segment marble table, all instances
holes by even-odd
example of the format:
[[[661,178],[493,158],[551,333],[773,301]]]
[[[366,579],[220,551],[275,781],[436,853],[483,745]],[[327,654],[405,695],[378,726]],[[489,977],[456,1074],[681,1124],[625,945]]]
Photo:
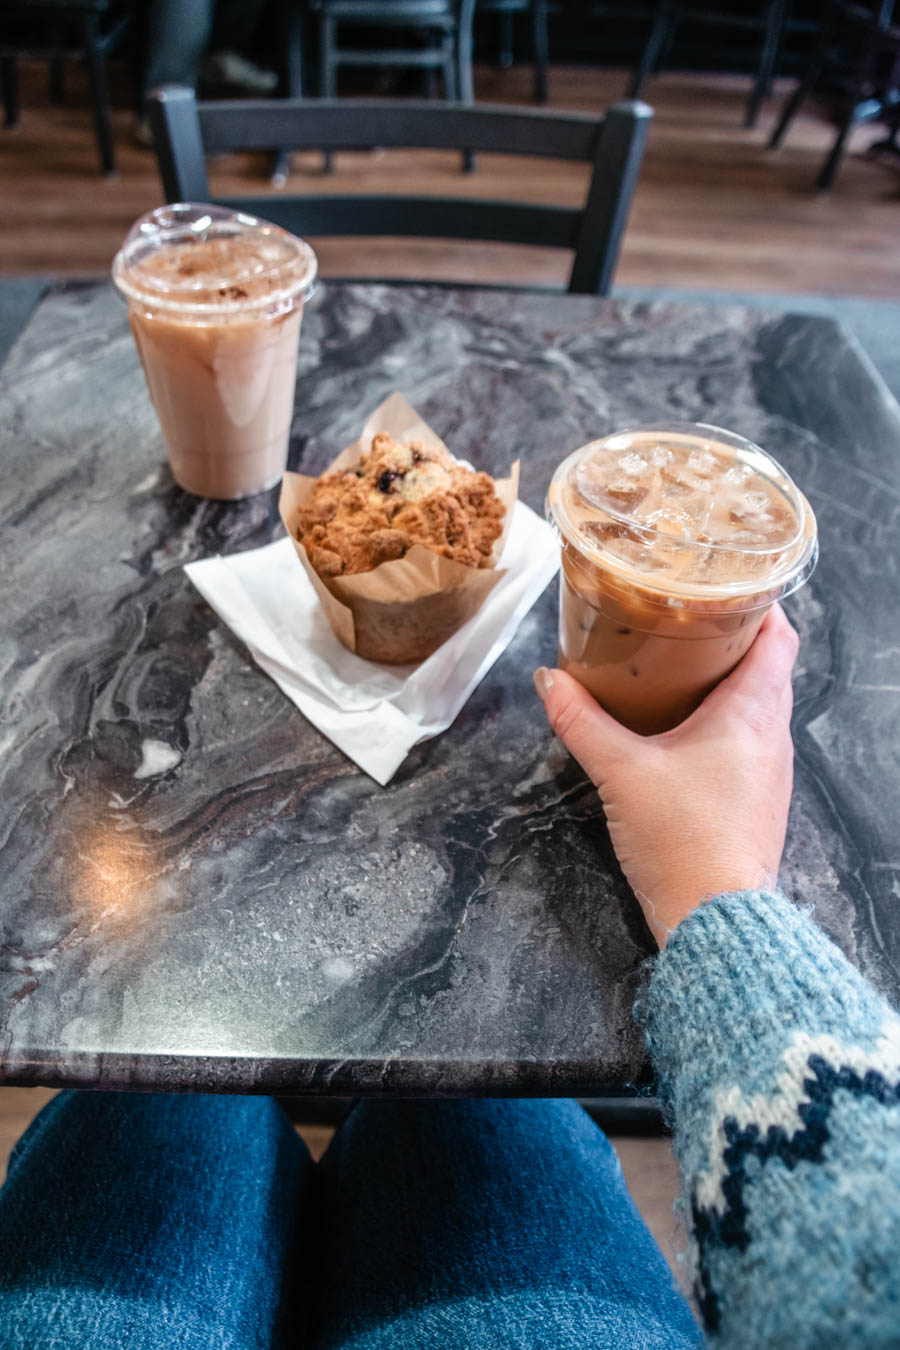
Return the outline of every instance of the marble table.
[[[0,1078],[10,1083],[298,1093],[586,1094],[647,1081],[646,1059],[630,1010],[651,940],[613,858],[595,792],[548,730],[530,683],[534,667],[554,660],[556,596],[551,586],[449,731],[415,749],[388,788],[377,787],[300,716],[187,582],[183,562],[264,543],[280,533],[274,493],[235,506],[203,502],[174,488],[122,308],[106,286],[81,284],[51,290],[12,350],[0,386],[4,473],[0,485],[0,639]],[[892,996],[900,985],[900,410],[854,343],[831,320],[665,303],[626,303],[552,294],[336,283],[323,287],[303,323],[291,466],[315,473],[355,435],[368,409],[399,387],[458,452],[494,472],[521,456],[523,498],[540,510],[552,466],[574,446],[619,426],[672,417],[723,424],[767,446],[805,486],[819,517],[823,558],[812,582],[788,603],[804,642],[796,677],[797,782],[782,880],[868,976]]]

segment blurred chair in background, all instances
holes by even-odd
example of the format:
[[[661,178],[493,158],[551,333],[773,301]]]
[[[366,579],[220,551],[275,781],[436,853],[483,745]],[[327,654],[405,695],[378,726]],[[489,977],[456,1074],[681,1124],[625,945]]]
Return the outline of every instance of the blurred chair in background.
[[[440,72],[445,100],[468,103],[474,100],[472,72],[472,29],[475,0],[311,0],[311,7],[319,14],[319,91],[322,98],[336,98],[338,68],[344,66],[421,70],[431,77]],[[348,47],[339,44],[339,28],[346,23],[381,27],[416,35],[418,42],[387,46]],[[325,168],[328,173],[333,170],[333,154],[326,152]],[[475,167],[471,155],[465,154],[464,161],[467,170]]]
[[[574,257],[568,291],[606,295],[610,286],[641,165],[652,110],[642,103],[618,103],[602,117],[491,106],[440,105],[431,102],[282,100],[198,104],[191,89],[165,89],[150,98],[150,112],[166,201],[211,201],[267,218],[303,236],[397,236],[485,240],[573,249]],[[211,198],[205,163],[205,154],[274,146],[310,149],[381,147],[423,147],[546,157],[589,162],[594,168],[584,207],[458,198],[342,195]]]
[[[513,20],[516,15],[528,14],[530,19],[534,69],[534,101],[545,104],[548,96],[547,71],[549,60],[548,11],[548,0],[478,0],[478,10],[496,15],[499,23],[499,49],[498,64],[501,69],[509,69],[513,63]]]
[[[17,62],[21,59],[46,59],[50,65],[50,93],[55,102],[63,99],[65,62],[74,59],[82,59],[87,67],[101,168],[107,176],[116,173],[105,62],[108,55],[116,49],[131,23],[131,6],[107,0],[0,0],[0,75],[2,79],[5,128],[15,128],[20,118]]]
[[[771,148],[778,147],[803,103],[823,76],[842,91],[836,136],[817,179],[817,191],[827,191],[832,187],[845,147],[847,138],[854,125],[887,115],[900,100],[900,25],[894,21],[895,0],[826,0],[825,14],[819,37],[807,69],[785,106],[769,142]],[[890,140],[880,148],[892,148]]]
[[[445,99],[472,101],[472,20],[476,0],[311,0],[311,8],[318,13],[320,22],[319,68],[319,93],[324,98],[337,97],[337,73],[340,66],[362,66],[380,68],[418,69],[430,74],[441,73]],[[340,27],[348,23],[359,26],[375,26],[407,33],[414,32],[419,41],[389,46],[343,46],[339,40]]]
[[[678,26],[684,21],[760,32],[761,40],[757,70],[745,111],[745,126],[755,126],[762,104],[771,92],[772,78],[787,15],[788,0],[765,0],[756,7],[756,12],[742,12],[736,6],[712,8],[703,5],[683,4],[675,0],[657,0],[650,33],[629,85],[628,96],[635,99],[641,97],[645,80],[650,73],[659,71],[666,63]]]

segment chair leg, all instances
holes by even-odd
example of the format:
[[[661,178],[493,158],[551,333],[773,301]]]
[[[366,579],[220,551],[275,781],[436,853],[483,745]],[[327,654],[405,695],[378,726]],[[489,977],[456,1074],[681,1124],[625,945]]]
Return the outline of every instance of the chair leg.
[[[846,141],[850,131],[860,118],[862,97],[874,79],[882,49],[879,30],[873,26],[869,29],[863,42],[853,74],[853,85],[852,92],[848,99],[846,111],[840,123],[837,135],[817,180],[817,191],[826,192],[831,188],[845,148]]]
[[[458,60],[453,48],[453,43],[449,41],[445,47],[445,58],[442,65],[445,98],[452,103],[459,100],[458,75]],[[463,172],[472,172],[475,166],[474,157],[471,151],[463,150]]]
[[[134,13],[130,56],[131,104],[133,116],[138,120],[145,115],[144,102],[146,59],[145,53],[148,47],[148,5],[139,4]]]
[[[498,18],[499,31],[498,50],[498,65],[500,69],[509,69],[513,63],[513,17],[510,11],[500,11]]]
[[[639,62],[631,78],[627,93],[628,99],[640,99],[647,75],[657,68],[657,62],[664,45],[669,38],[674,18],[674,6],[670,0],[659,0],[650,33]]]
[[[272,162],[272,168],[270,179],[272,186],[278,188],[284,187],[290,174],[292,159],[291,150],[282,147],[274,152]]]
[[[461,0],[457,15],[457,24],[455,37],[457,78],[457,92],[460,102],[470,104],[474,102],[473,68],[472,63],[473,41],[473,25],[475,0]],[[463,152],[463,170],[467,173],[473,173],[477,166],[475,154],[466,148]]]
[[[820,75],[825,59],[830,32],[830,25],[825,24],[821,31],[812,57],[805,73],[798,83],[793,93],[787,101],[769,140],[769,148],[774,149],[780,145],[791,122],[808,96],[812,91]]]
[[[338,62],[337,39],[337,20],[323,14],[320,26],[320,96],[324,98],[334,98],[337,94],[337,66]]]
[[[442,65],[442,72],[445,100],[455,103],[459,98],[457,65],[452,43],[448,43],[445,47],[444,59]],[[428,74],[433,75],[431,70]]]
[[[474,103],[473,62],[473,35],[472,30],[475,0],[463,0],[459,14],[456,36],[457,82],[458,97],[462,103]]]
[[[4,126],[8,129],[15,128],[19,123],[18,70],[15,57],[7,56],[0,59],[0,76],[2,80],[4,111]]]
[[[298,0],[280,0],[277,12],[280,29],[280,37],[284,53],[284,59],[281,75],[281,90],[286,98],[301,98],[303,94],[303,14]],[[291,168],[292,155],[290,149],[282,147],[274,151],[271,179],[272,185],[280,188],[286,184]]]
[[[320,21],[319,47],[320,59],[320,96],[324,98],[334,98],[336,94],[336,72],[338,56],[336,42],[336,21],[326,15],[322,15]],[[325,150],[323,157],[323,169],[326,174],[334,173],[334,153],[330,150]]]
[[[283,76],[284,92],[288,98],[302,98],[304,90],[303,65],[303,13],[298,0],[283,0],[284,7],[283,26],[283,37],[285,45],[285,55]]]
[[[540,104],[546,103],[548,98],[548,74],[549,52],[547,0],[532,0],[531,12],[534,55],[534,101]]]
[[[83,19],[83,39],[91,89],[95,124],[102,169],[105,175],[114,175],[115,167],[105,64],[100,48],[98,22],[96,15],[88,14]]]
[[[769,144],[770,149],[778,148],[783,140],[790,124],[811,90],[819,71],[811,78],[804,77],[797,85],[794,91],[785,104],[780,117],[770,137]]]
[[[854,104],[843,118],[839,126],[838,133],[817,179],[816,188],[817,192],[823,193],[831,190],[840,162],[843,157],[847,138],[856,121]]]
[[[771,91],[772,77],[781,40],[785,16],[785,0],[771,0],[766,18],[766,25],[757,74],[747,105],[745,115],[745,127],[750,128],[755,126],[763,103]]]

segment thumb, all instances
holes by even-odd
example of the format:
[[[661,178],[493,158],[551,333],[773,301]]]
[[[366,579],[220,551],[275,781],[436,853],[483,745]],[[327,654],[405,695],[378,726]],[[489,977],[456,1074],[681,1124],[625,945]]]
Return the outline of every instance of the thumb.
[[[643,743],[642,739],[613,719],[577,681],[561,670],[541,667],[534,675],[535,688],[542,699],[552,729],[598,788],[603,784],[611,766],[628,756],[633,757]]]

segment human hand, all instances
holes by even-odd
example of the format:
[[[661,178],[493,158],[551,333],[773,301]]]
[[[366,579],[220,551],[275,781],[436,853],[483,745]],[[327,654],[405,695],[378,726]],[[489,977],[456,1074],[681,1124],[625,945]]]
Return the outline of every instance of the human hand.
[[[540,669],[534,679],[552,728],[599,789],[616,855],[661,948],[680,921],[704,899],[724,892],[774,886],[784,843],[793,776],[793,746],[790,733],[792,702],[791,672],[798,649],[798,637],[778,604],[767,615],[753,644],[734,671],[717,686],[691,716],[673,730],[651,737],[638,736],[613,719],[581,685],[563,671]]]

